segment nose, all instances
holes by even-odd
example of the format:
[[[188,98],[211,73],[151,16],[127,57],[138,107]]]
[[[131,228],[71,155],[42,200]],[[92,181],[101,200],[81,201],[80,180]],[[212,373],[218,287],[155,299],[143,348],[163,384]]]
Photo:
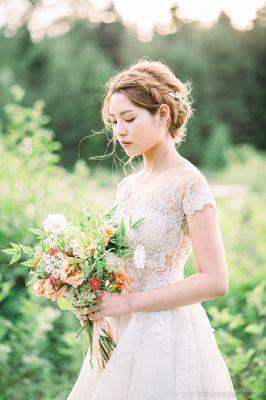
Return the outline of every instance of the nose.
[[[121,136],[121,138],[127,134],[126,131],[125,127],[122,125],[117,123],[115,133],[118,138],[120,138]]]

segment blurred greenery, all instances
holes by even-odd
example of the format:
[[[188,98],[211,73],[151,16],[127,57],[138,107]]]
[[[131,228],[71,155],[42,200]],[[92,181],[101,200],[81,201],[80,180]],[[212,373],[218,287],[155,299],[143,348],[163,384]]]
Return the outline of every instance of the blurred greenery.
[[[238,144],[249,143],[259,150],[265,150],[266,146],[265,133],[266,126],[265,107],[265,84],[266,76],[264,64],[266,48],[264,20],[258,17],[253,21],[254,25],[253,29],[245,32],[234,30],[226,14],[221,14],[219,20],[212,29],[202,29],[197,22],[185,23],[174,17],[173,24],[179,28],[174,34],[162,35],[156,31],[152,40],[148,42],[140,42],[137,37],[124,27],[118,16],[112,23],[96,23],[77,19],[71,22],[69,31],[61,36],[45,37],[40,41],[32,42],[27,19],[13,35],[7,32],[4,27],[0,31],[0,53],[6,55],[0,58],[0,117],[3,117],[3,106],[10,101],[10,86],[16,84],[26,89],[25,103],[29,105],[41,97],[45,101],[46,111],[51,118],[49,125],[62,145],[60,152],[60,163],[71,170],[79,156],[78,145],[81,139],[90,136],[80,144],[80,156],[93,169],[97,164],[88,157],[104,154],[108,140],[104,132],[94,136],[93,132],[100,132],[103,127],[99,108],[105,92],[105,82],[119,69],[129,65],[143,56],[165,61],[182,81],[189,80],[192,84],[192,92],[194,116],[189,123],[189,134],[181,149],[182,154],[198,165],[205,163],[212,167],[224,165],[223,152],[229,144]],[[109,169],[113,161],[111,156],[101,164]],[[118,156],[124,152],[118,148]],[[222,150],[220,155],[219,150],[220,145]]]
[[[78,144],[82,138],[102,129],[100,106],[106,81],[118,69],[145,55],[155,59],[163,59],[181,79],[192,81],[195,116],[189,123],[187,140],[179,152],[201,168],[216,190],[220,221],[230,273],[230,290],[226,296],[203,304],[216,331],[217,342],[228,365],[239,399],[256,399],[265,397],[266,370],[265,365],[266,343],[265,335],[266,299],[265,267],[266,261],[266,238],[265,191],[266,172],[265,147],[265,66],[265,29],[259,20],[254,21],[254,28],[246,32],[235,31],[223,14],[211,31],[200,29],[197,23],[180,24],[178,31],[171,35],[155,35],[151,43],[140,42],[124,28],[120,21],[94,24],[83,21],[73,22],[71,30],[65,35],[36,42],[32,42],[26,23],[13,35],[0,35],[0,79],[0,183],[1,187],[0,208],[0,250],[7,247],[9,241],[31,244],[34,239],[28,228],[38,226],[48,213],[79,209],[88,202],[97,207],[109,208],[114,198],[114,187],[122,177],[119,169],[116,175],[111,172],[112,158],[106,160],[100,168],[87,157],[104,154],[108,138],[102,133],[91,137],[81,143],[81,156],[78,158]],[[33,297],[29,288],[25,288],[26,267],[9,267],[7,257],[0,251],[0,326],[1,400],[22,400],[27,399],[60,400],[65,399],[79,372],[82,358],[82,341],[73,339],[80,323],[70,313],[59,311],[54,303]],[[187,276],[195,271],[195,260],[192,254],[186,267]],[[118,154],[123,155],[120,148]]]

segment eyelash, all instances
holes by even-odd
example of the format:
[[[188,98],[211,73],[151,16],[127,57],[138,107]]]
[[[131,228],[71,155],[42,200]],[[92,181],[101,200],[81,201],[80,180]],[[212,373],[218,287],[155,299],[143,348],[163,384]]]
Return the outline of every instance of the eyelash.
[[[134,118],[133,118],[129,120],[125,120],[126,122],[130,123],[134,121],[136,119]],[[116,121],[112,121],[112,124],[116,124]]]

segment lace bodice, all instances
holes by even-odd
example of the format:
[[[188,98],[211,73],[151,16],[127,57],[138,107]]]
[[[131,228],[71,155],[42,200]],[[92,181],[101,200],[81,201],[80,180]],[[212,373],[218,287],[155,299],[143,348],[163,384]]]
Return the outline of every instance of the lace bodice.
[[[163,183],[147,190],[143,193],[135,193],[133,174],[126,177],[117,185],[115,204],[117,206],[114,216],[116,223],[123,217],[127,226],[131,215],[133,221],[140,218],[145,218],[141,225],[134,230],[130,230],[126,242],[133,251],[139,246],[143,246],[145,250],[146,260],[143,268],[138,268],[132,260],[126,263],[125,267],[130,282],[128,291],[141,291],[153,289],[168,285],[184,278],[184,266],[192,250],[192,244],[187,223],[188,219],[207,205],[212,206],[213,210],[217,212],[215,199],[204,176],[193,164],[187,171],[186,177],[174,176]]]
[[[117,329],[117,345],[98,384],[94,399],[105,397],[97,397],[103,387],[110,382],[119,382],[124,372],[129,386],[127,390],[128,398],[140,398],[154,400],[180,399],[185,400],[201,395],[205,382],[205,359],[210,362],[209,350],[214,356],[215,348],[215,339],[212,326],[202,305],[199,303],[186,306],[162,310],[134,312],[115,320],[114,325]],[[142,224],[130,231],[127,237],[127,243],[133,251],[139,246],[144,246],[146,257],[145,262],[139,264],[131,260],[126,263],[126,270],[130,280],[129,291],[143,291],[167,286],[184,278],[184,266],[192,250],[189,219],[209,205],[216,214],[217,210],[214,196],[204,176],[194,167],[189,167],[183,176],[168,176],[168,180],[163,182],[160,177],[156,185],[145,188],[145,192],[136,193],[136,175],[130,175],[118,183],[115,202],[116,207],[113,219],[118,223],[122,217],[129,228],[130,217],[134,221],[141,218],[145,218]],[[216,381],[207,374],[206,384],[208,391],[211,382],[217,391]],[[139,370],[143,373],[144,386],[137,382]],[[220,363],[217,372],[219,376],[222,370]],[[217,354],[218,363],[223,360]]]

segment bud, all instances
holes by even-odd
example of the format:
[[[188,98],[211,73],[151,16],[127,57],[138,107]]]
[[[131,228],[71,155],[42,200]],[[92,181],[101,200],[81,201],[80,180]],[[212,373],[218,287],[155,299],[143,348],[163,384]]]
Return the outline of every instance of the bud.
[[[59,287],[58,283],[55,277],[54,276],[50,276],[50,282],[52,285],[55,291],[56,291],[60,288]]]

